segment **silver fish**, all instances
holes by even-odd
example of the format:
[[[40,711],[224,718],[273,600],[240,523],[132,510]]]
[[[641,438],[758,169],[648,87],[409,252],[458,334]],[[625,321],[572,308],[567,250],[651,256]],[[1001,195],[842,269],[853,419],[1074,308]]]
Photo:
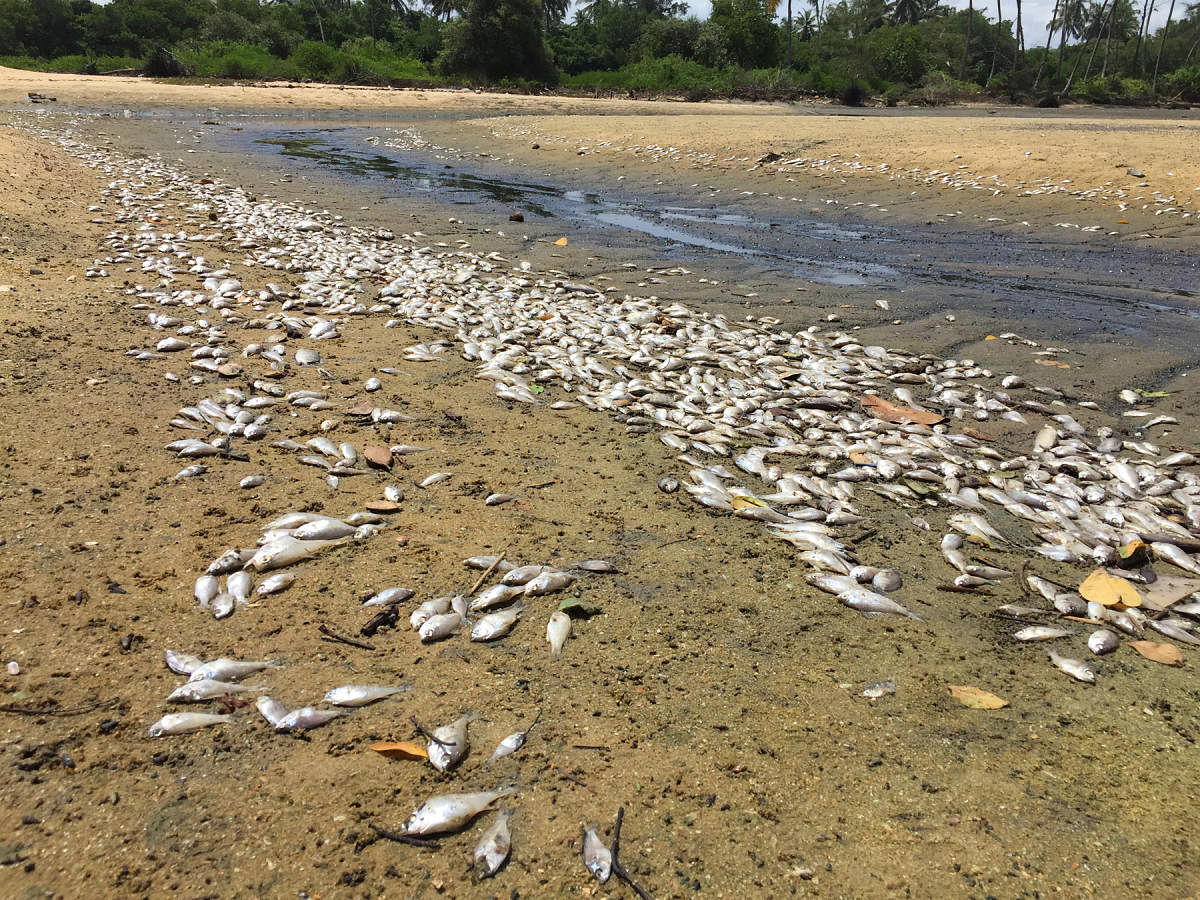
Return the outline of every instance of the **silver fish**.
[[[465,559],[463,564],[470,568],[481,570],[486,570],[495,566],[495,571],[505,574],[515,568],[514,564],[506,560],[502,560],[497,556],[492,556],[485,555],[481,556],[475,556]]]
[[[454,611],[431,616],[419,627],[418,632],[420,639],[424,644],[439,640],[457,633],[463,621],[462,615]]]
[[[1095,655],[1102,655],[1116,650],[1120,644],[1120,639],[1115,633],[1107,629],[1098,629],[1089,636],[1088,641],[1088,647]]]
[[[616,565],[609,561],[598,559],[582,560],[576,563],[574,567],[588,572],[600,574],[611,574],[619,572]]]
[[[860,587],[855,587],[837,594],[838,600],[847,606],[868,615],[885,614],[901,615],[919,621],[924,621],[902,604],[882,594]]]
[[[513,568],[504,574],[501,580],[501,584],[512,586],[525,585],[537,577],[547,572],[555,571],[548,566],[532,564]]]
[[[507,787],[492,791],[441,795],[431,797],[415,810],[403,826],[404,833],[416,836],[438,834],[459,830],[482,812],[490,808],[498,799],[516,792],[515,788]]]
[[[502,811],[497,816],[496,820],[481,836],[474,850],[474,859],[479,879],[487,878],[496,874],[507,859],[511,848],[511,837],[508,823],[513,814],[513,811]]]
[[[485,642],[497,639],[504,636],[512,629],[524,608],[521,604],[506,609],[484,615],[474,623],[470,636],[470,641]]]
[[[445,472],[438,472],[427,477],[418,484],[419,487],[426,488],[449,479],[453,476],[453,473]]]
[[[207,608],[220,591],[219,582],[218,578],[212,575],[203,575],[196,579],[194,590],[194,595],[199,604],[203,608]]]
[[[303,707],[287,713],[275,726],[277,731],[303,731],[318,727],[345,713],[341,710],[321,710],[311,707]]]
[[[547,627],[547,640],[550,644],[552,656],[557,657],[561,656],[565,643],[570,635],[572,628],[572,620],[567,613],[560,611],[555,611],[550,617]]]
[[[219,681],[214,679],[205,679],[200,681],[188,682],[175,689],[167,698],[168,702],[188,703],[193,702],[201,702],[232,694],[240,693],[259,689],[228,682]]]
[[[286,715],[288,711],[284,705],[278,701],[268,696],[259,696],[255,706],[272,727],[277,727]]]
[[[528,581],[524,586],[524,595],[532,597],[540,596],[558,591],[567,587],[576,580],[575,576],[565,572],[550,571],[541,574]]]
[[[477,612],[501,605],[510,601],[523,593],[523,588],[519,586],[512,586],[497,584],[486,589],[471,600],[468,607],[470,612]]]
[[[357,685],[346,685],[329,690],[324,697],[324,702],[337,706],[357,708],[396,694],[411,691],[410,685],[385,686]]]
[[[600,839],[594,829],[586,828],[583,836],[582,853],[584,864],[599,883],[604,884],[611,876],[612,866],[612,855],[610,850]]]
[[[887,680],[869,683],[862,693],[863,696],[872,699],[877,699],[887,695],[895,694],[896,690],[896,684],[894,678]]]
[[[227,591],[224,591],[215,596],[210,606],[214,617],[217,619],[224,619],[233,614],[236,607],[236,600],[232,594]]]
[[[265,669],[282,668],[281,665],[267,661],[243,661],[222,657],[203,664],[191,671],[189,681],[196,681],[210,679],[229,681],[242,678],[248,675]]]
[[[1071,635],[1075,632],[1066,629],[1049,626],[1036,625],[1021,629],[1013,634],[1013,638],[1019,641],[1028,642],[1050,640]]]
[[[204,664],[198,657],[169,650],[164,651],[164,659],[166,664],[170,670],[178,674],[190,675],[197,668]]]
[[[233,716],[199,713],[173,713],[164,716],[150,727],[148,731],[149,736],[153,738],[190,732],[214,725],[225,724],[233,722]]]
[[[362,604],[363,608],[386,607],[391,606],[409,599],[414,595],[414,591],[405,587],[391,587],[378,592]]]
[[[1051,662],[1063,672],[1082,682],[1094,684],[1096,680],[1096,673],[1085,663],[1075,659],[1061,656],[1051,650],[1048,655]]]
[[[466,755],[469,749],[468,734],[468,724],[478,718],[476,714],[468,712],[450,724],[438,727],[432,731],[433,738],[430,742],[427,751],[430,764],[437,770],[444,773],[459,763]]]
[[[523,731],[514,732],[500,741],[491,755],[485,763],[489,765],[497,760],[513,753],[522,748],[526,742],[529,733],[539,721],[541,713],[539,709],[530,725]]]
[[[419,630],[428,620],[434,616],[446,613],[450,610],[450,597],[440,597],[422,602],[410,616],[410,623],[413,630]]]
[[[226,589],[238,603],[244,603],[248,600],[253,584],[253,575],[245,570],[232,573],[226,579]]]
[[[283,591],[292,585],[295,580],[295,574],[288,572],[278,572],[269,576],[259,583],[254,592],[259,596],[265,596]]]

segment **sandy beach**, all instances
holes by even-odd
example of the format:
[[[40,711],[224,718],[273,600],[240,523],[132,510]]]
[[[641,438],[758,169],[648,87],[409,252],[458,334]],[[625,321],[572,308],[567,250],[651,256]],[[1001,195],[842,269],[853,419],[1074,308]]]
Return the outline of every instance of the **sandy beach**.
[[[631,896],[620,880],[597,884],[580,860],[584,827],[609,840],[618,808],[625,809],[619,857],[651,896],[1189,896],[1200,883],[1190,839],[1197,715],[1193,647],[1147,632],[1181,652],[1182,666],[1161,665],[1124,646],[1108,657],[1087,657],[1085,621],[1055,645],[1095,667],[1096,685],[1077,682],[1011,634],[1026,623],[996,610],[1003,605],[1049,606],[1019,577],[998,579],[978,593],[945,590],[957,574],[938,549],[950,509],[925,492],[900,501],[857,489],[858,520],[832,529],[864,561],[902,574],[900,597],[922,617],[864,617],[808,584],[798,552],[752,520],[659,488],[662,479],[690,483],[689,468],[653,423],[578,402],[584,385],[527,372],[537,403],[504,399],[448,322],[380,307],[393,271],[460,271],[467,287],[490,276],[517,292],[545,286],[553,307],[527,326],[548,328],[595,303],[632,328],[691,322],[673,303],[753,335],[812,332],[862,361],[862,346],[988,369],[961,382],[994,398],[1005,374],[1021,380],[1011,393],[1082,424],[1161,449],[1132,455],[1140,465],[1200,446],[1193,400],[1192,319],[1180,313],[1174,342],[1099,332],[1067,347],[1050,339],[1062,324],[962,304],[951,313],[892,294],[785,279],[746,289],[638,243],[634,262],[542,220],[515,226],[492,212],[417,197],[402,208],[366,201],[366,188],[284,177],[261,161],[237,162],[198,138],[190,155],[168,127],[125,120],[124,109],[159,110],[185,136],[238,111],[299,121],[331,115],[420,135],[430,158],[460,164],[479,153],[521,178],[546,170],[635,183],[771,211],[820,203],[885,223],[960,222],[965,236],[1010,233],[1184,255],[1195,250],[1200,118],[1193,112],[1115,115],[1089,110],[834,115],[839,108],[617,101],[301,86],[201,86],[24,73],[0,69],[0,395],[6,451],[0,533],[6,600],[0,727],[4,894],[366,897]],[[293,510],[344,517],[380,502],[388,485],[404,496],[383,514],[387,528],[298,566],[296,584],[219,620],[192,598],[196,577],[227,548],[251,546],[267,521]],[[155,739],[146,730],[166,713],[217,710],[164,703],[185,678],[164,666],[164,651],[283,663],[243,681],[296,708],[343,684],[407,685],[409,690],[299,734],[276,733],[254,709],[259,690],[225,700],[232,723]],[[467,592],[484,573],[462,560],[487,554],[568,569],[580,560],[611,560],[615,574],[578,574],[566,592],[530,599],[513,633],[496,642],[420,642],[405,621],[418,601]],[[425,848],[388,839],[430,795],[513,786],[512,857],[492,880],[472,876],[471,853],[491,814]],[[183,460],[162,448],[178,438],[217,436],[172,425],[183,409],[228,390],[262,398],[269,438],[233,442],[234,454]],[[1094,566],[1037,556],[1032,525],[997,511],[1009,542],[967,546],[973,561],[1075,588]],[[279,340],[284,319],[323,315],[300,289],[325,290],[321,272],[366,310],[338,314],[336,339],[286,338],[287,366],[242,349]],[[339,479],[269,445],[274,439],[425,448]],[[379,741],[411,741],[472,711],[467,760],[450,774],[370,750]],[[1026,420],[950,418],[947,433],[984,432],[997,460],[1026,456],[1050,416],[1022,406]],[[415,590],[396,623],[363,637],[361,599],[392,584]],[[182,288],[206,293],[195,257],[246,288],[227,303],[161,305],[157,300]],[[546,646],[546,618],[563,598],[590,603],[558,658]],[[997,710],[967,708],[950,697],[949,685],[977,686],[1009,702]],[[244,241],[215,196],[226,192],[269,235]],[[332,253],[375,245],[379,270],[334,266]],[[488,766],[493,746],[536,720],[521,750]],[[302,263],[270,268],[272,242],[311,251]],[[281,399],[303,390],[329,398],[329,409],[306,410]],[[659,296],[654,315],[617,312],[648,294]],[[297,364],[298,347],[320,353],[319,366]],[[370,408],[398,411],[397,420],[370,422]],[[182,322],[153,329],[147,316],[170,314]],[[148,352],[175,335],[188,350]],[[1135,406],[1118,399],[1131,386],[1146,391]],[[1172,470],[1184,490],[1195,460]],[[409,302],[443,293],[423,282]],[[1152,415],[1178,420],[1144,433]],[[224,374],[192,363],[226,359]],[[30,90],[58,100],[31,106]],[[1159,576],[1188,574],[1156,562]]]

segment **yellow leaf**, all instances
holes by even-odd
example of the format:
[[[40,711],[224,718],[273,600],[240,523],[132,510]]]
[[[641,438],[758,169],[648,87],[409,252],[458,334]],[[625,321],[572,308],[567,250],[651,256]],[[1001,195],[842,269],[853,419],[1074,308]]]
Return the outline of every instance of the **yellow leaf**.
[[[848,456],[851,461],[857,464],[870,464],[872,461],[871,457],[866,454],[859,451],[851,451]]]
[[[985,338],[984,340],[987,341],[997,340],[997,336],[990,334],[988,334]]]
[[[427,759],[426,749],[412,742],[402,742],[386,741],[372,744],[370,749],[389,758],[410,759]]]
[[[557,246],[568,246],[568,239],[565,237],[561,237],[553,243]]]
[[[731,501],[731,505],[734,510],[750,507],[756,507],[763,508],[767,507],[767,503],[757,498],[743,495],[735,495]]]
[[[1037,364],[1048,367],[1055,367],[1063,369],[1071,369],[1070,365],[1056,360],[1038,359],[1033,361]]]
[[[949,693],[960,703],[968,708],[993,710],[1009,706],[1009,701],[989,692],[973,686],[948,685]]]
[[[1141,597],[1135,587],[1126,579],[1109,575],[1104,569],[1097,569],[1080,585],[1079,592],[1084,599],[1093,602],[1097,602],[1107,607],[1117,606],[1134,607],[1142,605]]]
[[[1117,220],[1116,224],[1129,224],[1129,220]]]
[[[1170,644],[1142,640],[1138,641],[1127,642],[1128,645],[1145,658],[1165,665],[1181,667],[1184,663],[1182,654],[1178,648]]]

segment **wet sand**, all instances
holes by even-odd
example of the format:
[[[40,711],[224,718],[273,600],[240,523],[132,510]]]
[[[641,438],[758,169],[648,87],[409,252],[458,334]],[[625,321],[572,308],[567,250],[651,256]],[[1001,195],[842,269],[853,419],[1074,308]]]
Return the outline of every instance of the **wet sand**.
[[[936,591],[953,573],[901,509],[864,502],[870,527],[849,529],[863,555],[905,574],[905,595],[931,623],[863,619],[805,586],[791,551],[750,522],[704,512],[684,496],[656,491],[659,476],[684,474],[667,447],[582,408],[558,413],[503,404],[457,353],[437,363],[397,362],[397,348],[439,336],[421,329],[364,327],[323,349],[346,394],[384,364],[403,371],[387,378],[380,398],[416,418],[383,437],[433,448],[397,475],[409,494],[388,532],[308,567],[303,585],[217,623],[190,599],[193,574],[226,546],[252,539],[261,519],[308,505],[344,514],[379,493],[379,478],[348,479],[336,500],[316,475],[282,475],[250,495],[235,484],[263,460],[217,469],[204,480],[172,481],[181,464],[159,448],[177,435],[166,423],[196,390],[161,380],[178,361],[132,362],[123,351],[145,341],[144,314],[130,309],[121,275],[96,282],[82,278],[112,223],[91,223],[103,180],[57,151],[6,129],[0,154],[1,288],[0,391],[8,453],[0,518],[10,622],[0,652],[23,670],[6,678],[2,730],[4,863],[13,895],[49,893],[379,896],[626,896],[623,885],[596,886],[578,860],[581,822],[610,827],[618,805],[626,808],[622,858],[654,896],[823,894],[829,896],[1074,894],[1188,896],[1199,884],[1189,838],[1199,717],[1191,654],[1182,670],[1155,665],[1126,650],[1099,662],[1100,685],[1078,685],[1045,664],[1043,651],[1008,641],[1014,623],[986,616],[997,605],[1024,599],[1011,580],[986,597]],[[1070,347],[1051,356],[999,339],[985,309],[891,317],[854,291],[796,283],[762,303],[677,275],[652,290],[721,309],[821,323],[832,312],[873,340],[976,359],[1103,405],[1080,421],[1122,427],[1114,392],[1134,382],[1177,391],[1153,407],[1182,421],[1160,443],[1192,447],[1198,438],[1182,356],[1131,341]],[[476,579],[461,559],[500,551],[524,562],[613,558],[622,574],[588,579],[578,592],[603,612],[579,624],[561,660],[551,660],[533,618],[493,647],[459,642],[422,647],[406,629],[379,634],[374,653],[322,641],[318,624],[352,635],[363,620],[353,599],[388,583],[410,584],[426,597],[463,589]],[[270,676],[272,691],[293,704],[343,682],[411,682],[413,691],[296,739],[274,734],[243,709],[239,725],[154,742],[144,735],[177,679],[162,666],[163,649],[286,660],[286,677]],[[468,855],[486,819],[432,851],[377,840],[369,824],[395,829],[428,794],[516,782],[513,860],[494,882],[472,883]],[[406,229],[527,260],[534,270],[607,277],[623,291],[649,290],[650,246],[632,274],[597,247],[522,240],[502,225],[414,203]],[[439,725],[471,707],[482,714],[463,773],[444,780],[426,766],[378,758],[371,742],[412,737],[408,716]],[[480,764],[498,739],[526,725],[540,708],[543,716],[523,751],[489,771]],[[978,684],[1013,704],[995,712],[964,709],[947,698],[947,684]],[[307,200],[368,225],[383,224],[347,190]],[[247,170],[244,182],[286,198],[311,189]],[[898,693],[873,701],[860,696],[865,684],[895,675]],[[1031,434],[1015,426],[999,434],[1005,453],[1025,448]],[[6,707],[67,711],[99,701],[113,704],[63,716],[16,714]],[[481,498],[494,489],[519,494],[520,503],[485,509]],[[411,483],[442,469],[461,476],[422,492]],[[1030,569],[1070,582],[1080,573],[1039,560]],[[1016,570],[1026,555],[997,550],[996,561]],[[1030,319],[1025,334],[1040,340],[1052,326]],[[446,131],[461,147],[479,124]],[[1169,240],[1191,240],[1181,218]]]

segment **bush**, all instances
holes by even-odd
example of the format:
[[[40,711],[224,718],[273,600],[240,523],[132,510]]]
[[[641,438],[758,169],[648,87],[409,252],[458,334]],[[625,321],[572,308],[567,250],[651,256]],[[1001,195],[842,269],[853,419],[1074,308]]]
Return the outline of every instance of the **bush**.
[[[937,106],[977,96],[980,90],[977,84],[957,80],[941,71],[931,71],[924,76],[920,87],[913,97],[914,101],[929,106]]]
[[[189,74],[187,67],[173,54],[164,48],[159,47],[152,52],[146,61],[143,70],[145,74],[154,77],[182,77]]]
[[[295,78],[295,69],[285,60],[279,60],[260,47],[248,44],[219,42],[205,45],[197,50],[180,51],[178,56],[181,63],[198,76],[234,79]]]
[[[730,70],[710,68],[674,54],[660,59],[648,58],[627,65],[616,71],[585,72],[565,79],[563,83],[569,87],[649,93],[683,93],[695,99],[702,99],[715,93],[725,93],[731,89],[733,81]]]
[[[338,50],[326,44],[313,41],[303,41],[288,58],[299,77],[328,82],[338,80],[345,68],[344,55]]]
[[[1162,79],[1163,91],[1167,96],[1176,97],[1189,102],[1200,102],[1200,65],[1179,69]]]

